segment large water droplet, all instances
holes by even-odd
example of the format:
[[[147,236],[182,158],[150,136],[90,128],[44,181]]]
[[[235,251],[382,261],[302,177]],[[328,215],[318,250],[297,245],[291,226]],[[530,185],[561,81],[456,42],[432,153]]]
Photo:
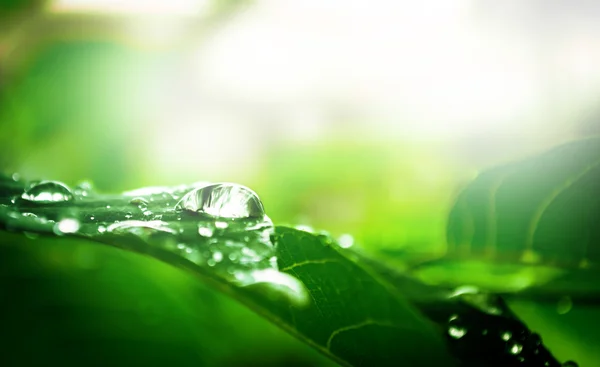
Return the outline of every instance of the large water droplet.
[[[242,218],[261,218],[265,215],[263,206],[257,194],[248,188],[237,184],[223,183],[218,184],[213,184],[194,189],[186,194],[176,205],[176,209],[183,209],[208,215],[213,217],[233,219]]]
[[[64,202],[72,200],[74,197],[70,189],[65,185],[56,181],[42,181],[32,185],[22,194],[21,199],[34,202],[53,203]]]

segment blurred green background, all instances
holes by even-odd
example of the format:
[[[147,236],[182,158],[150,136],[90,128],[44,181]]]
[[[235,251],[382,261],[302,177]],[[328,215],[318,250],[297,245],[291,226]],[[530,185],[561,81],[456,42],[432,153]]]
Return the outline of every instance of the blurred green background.
[[[203,180],[240,182],[260,194],[268,214],[276,224],[305,224],[338,236],[349,232],[361,249],[384,260],[402,252],[425,258],[444,254],[446,216],[457,192],[482,169],[532,154],[561,143],[599,132],[600,69],[600,7],[592,2],[453,1],[449,2],[284,1],[136,0],[0,1],[0,171],[30,179],[58,179],[72,185],[87,179],[100,192],[114,192],[149,185],[172,185]],[[3,243],[32,243],[32,247],[10,246],[2,249],[2,288],[7,336],[16,355],[42,363],[46,358],[58,358],[73,366],[93,354],[97,364],[132,363],[191,365],[275,365],[296,361],[301,365],[328,365],[326,360],[235,303],[200,286],[197,281],[153,261],[85,244],[7,236]],[[550,338],[559,340],[566,321],[548,321]],[[591,360],[599,356],[582,348],[580,358]],[[572,348],[562,349],[563,358],[574,358]]]

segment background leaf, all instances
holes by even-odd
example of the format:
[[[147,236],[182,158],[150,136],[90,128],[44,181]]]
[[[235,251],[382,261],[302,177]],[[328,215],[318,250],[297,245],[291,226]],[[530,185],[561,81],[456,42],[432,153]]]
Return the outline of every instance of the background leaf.
[[[460,194],[449,216],[447,231],[449,251],[446,257],[434,267],[430,264],[418,270],[421,277],[435,283],[474,284],[496,291],[520,291],[533,286],[544,286],[538,290],[534,288],[528,291],[537,295],[560,294],[567,293],[579,298],[598,299],[598,265],[600,261],[600,202],[598,182],[600,182],[600,138],[589,138],[560,146],[538,156],[485,171]]]

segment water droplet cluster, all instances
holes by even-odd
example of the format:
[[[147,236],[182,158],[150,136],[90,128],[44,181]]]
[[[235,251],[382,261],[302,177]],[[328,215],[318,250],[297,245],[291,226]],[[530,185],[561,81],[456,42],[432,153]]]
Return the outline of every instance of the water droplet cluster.
[[[263,205],[256,193],[246,187],[230,183],[213,184],[197,183],[190,186],[164,187],[149,187],[126,192],[121,195],[100,195],[95,193],[90,183],[84,182],[71,189],[65,184],[55,181],[39,181],[15,191],[9,197],[3,198],[0,191],[0,227],[15,231],[65,236],[74,235],[93,238],[101,242],[121,241],[125,247],[132,243],[143,243],[150,248],[175,254],[199,266],[211,268],[214,273],[227,280],[242,286],[258,283],[269,283],[270,278],[275,286],[281,288],[282,284],[292,293],[304,286],[296,279],[278,272],[274,246],[271,241],[274,225],[265,213]],[[14,187],[15,180],[11,177],[10,182]]]
[[[513,366],[550,367],[557,367],[576,366],[573,361],[561,365],[544,346],[539,335],[531,331],[511,313],[500,297],[479,292],[475,287],[460,287],[450,295],[450,305],[454,302],[454,306],[448,307],[448,303],[444,303],[444,311],[438,308],[433,307],[429,316],[441,323],[445,323],[447,332],[447,340],[451,351],[461,359],[466,360],[476,359],[480,365],[509,367]]]

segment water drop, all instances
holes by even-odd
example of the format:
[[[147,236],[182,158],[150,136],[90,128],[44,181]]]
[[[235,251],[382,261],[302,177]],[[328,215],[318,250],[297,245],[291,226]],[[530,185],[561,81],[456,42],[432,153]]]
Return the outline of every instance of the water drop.
[[[101,226],[98,227],[98,232],[101,233],[105,233],[106,231],[106,227],[101,225]]]
[[[130,212],[128,212],[125,214],[125,218],[128,219],[132,218],[133,216],[134,215]]]
[[[112,207],[110,205],[106,205],[106,208],[109,209]]]
[[[149,216],[153,214],[150,210],[146,210],[143,212],[144,216]]]
[[[207,227],[200,226],[198,230],[198,232],[201,236],[206,237],[210,237],[213,235],[213,231],[211,228]]]
[[[19,173],[15,173],[12,175],[12,179],[15,181],[19,181],[21,177]]]
[[[312,233],[314,232],[314,230],[311,226],[305,225],[296,225],[294,228],[298,230],[307,232]]]
[[[64,202],[72,200],[74,197],[70,189],[65,185],[56,181],[42,181],[32,185],[22,194],[21,198],[25,200],[34,202],[53,203]]]
[[[512,336],[511,332],[507,331],[501,334],[501,339],[505,341],[506,341],[510,340]]]
[[[218,184],[213,184],[194,189],[186,194],[177,204],[176,208],[180,210],[186,210],[203,214],[218,218],[226,218],[230,219],[245,218],[260,218],[264,217],[264,208],[257,194],[248,188],[237,184],[223,183]]]
[[[213,258],[215,262],[218,262],[222,261],[223,257],[223,254],[220,252],[218,251],[213,254]]]
[[[181,250],[183,250],[187,247],[182,243],[178,243],[180,244],[177,244],[177,248]]]
[[[557,306],[557,313],[561,315],[563,315],[567,313],[571,310],[573,305],[571,297],[567,296],[564,296],[558,301]]]
[[[459,339],[465,336],[467,332],[468,331],[464,328],[459,327],[455,326],[451,326],[448,330],[448,334],[453,338],[455,339]]]
[[[75,194],[81,196],[85,197],[89,195],[93,188],[91,183],[87,181],[84,181],[75,186],[74,191]]]
[[[189,254],[191,254],[193,250],[192,249],[188,247],[188,248],[185,249],[185,252]]]
[[[224,229],[228,227],[228,224],[225,222],[220,221],[216,221],[215,223],[215,227],[220,229]]]
[[[78,220],[71,218],[65,218],[67,219],[63,219],[54,225],[54,232],[59,235],[71,233],[75,233],[79,230],[80,226],[80,224]]]
[[[523,348],[521,344],[515,343],[514,344],[513,343],[509,349],[510,353],[514,355],[520,354]]]
[[[250,284],[267,284],[274,290],[281,293],[298,306],[305,306],[310,302],[310,298],[306,289],[306,288],[302,282],[289,274],[283,273],[275,269],[267,268],[268,269],[256,270],[250,273],[250,277],[245,279],[251,279]],[[236,273],[236,276],[239,280],[244,279]]]
[[[130,200],[130,204],[137,206],[139,209],[143,209],[147,208],[148,204],[149,204],[147,200],[141,197],[135,197]]]
[[[157,231],[170,233],[174,234],[176,232],[174,230],[168,227],[168,223],[161,221],[148,221],[129,220],[121,222],[112,224],[108,226],[107,231],[116,233],[127,232],[133,233],[137,235],[142,235],[147,234],[152,231]]]
[[[216,261],[212,259],[209,259],[207,262],[208,265],[212,267],[216,265]]]
[[[342,234],[338,239],[338,243],[341,248],[349,248],[353,245],[354,241],[353,237],[349,234]]]

